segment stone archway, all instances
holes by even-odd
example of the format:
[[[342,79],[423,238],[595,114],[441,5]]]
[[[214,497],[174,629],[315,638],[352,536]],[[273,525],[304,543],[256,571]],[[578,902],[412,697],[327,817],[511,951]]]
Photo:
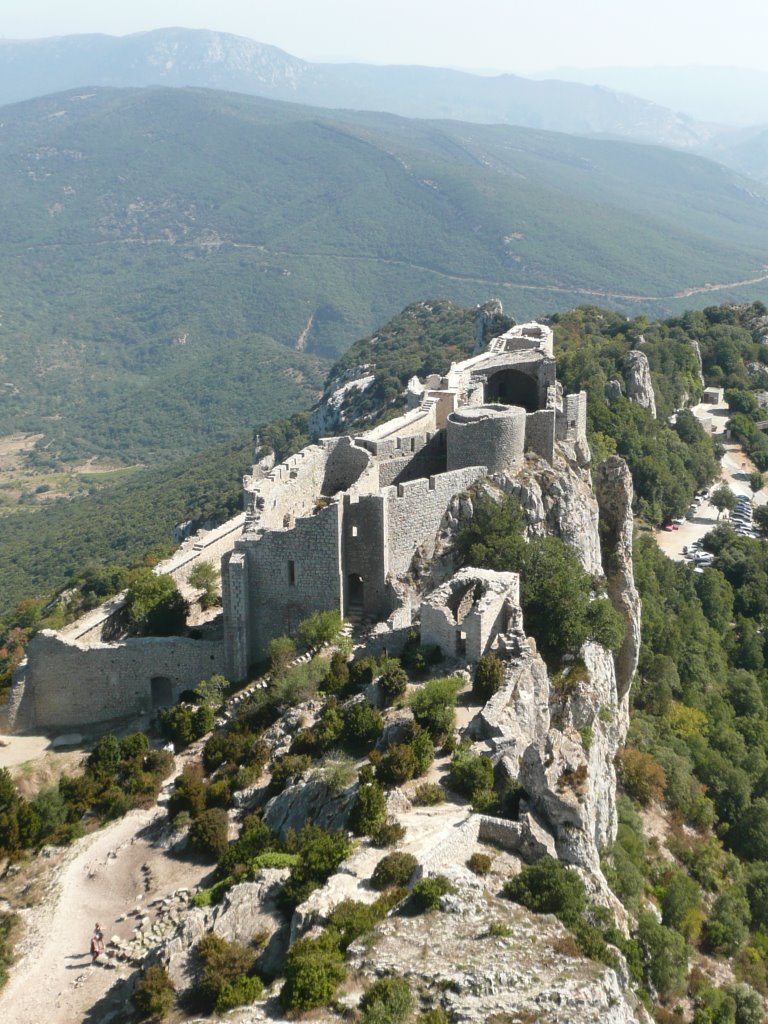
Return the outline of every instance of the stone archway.
[[[539,386],[536,378],[515,369],[502,369],[490,375],[486,381],[484,399],[485,403],[497,403],[522,407],[529,413],[538,410],[540,406],[539,397]]]

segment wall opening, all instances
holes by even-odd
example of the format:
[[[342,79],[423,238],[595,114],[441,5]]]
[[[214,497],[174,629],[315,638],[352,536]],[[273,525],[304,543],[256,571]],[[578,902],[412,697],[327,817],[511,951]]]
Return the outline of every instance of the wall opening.
[[[151,696],[153,709],[164,707],[173,703],[173,688],[172,681],[169,677],[161,676],[155,676],[151,678]]]
[[[348,577],[348,603],[350,607],[362,608],[364,604],[364,583],[363,579],[359,574],[351,573]]]
[[[295,586],[296,581],[295,566],[295,560],[288,560],[288,580],[289,586]]]
[[[484,402],[489,403],[496,402],[506,405],[520,406],[530,412],[537,411],[539,407],[539,389],[537,380],[517,370],[511,369],[503,369],[489,376],[485,387]]]
[[[459,630],[456,635],[456,654],[459,658],[465,656],[467,652],[467,637],[466,633]]]

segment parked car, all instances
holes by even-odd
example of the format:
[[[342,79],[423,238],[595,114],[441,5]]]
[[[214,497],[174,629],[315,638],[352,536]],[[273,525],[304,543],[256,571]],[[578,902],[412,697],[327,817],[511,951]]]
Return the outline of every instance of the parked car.
[[[666,532],[673,532],[674,528],[672,524],[670,523],[664,523],[662,526],[662,530]]]

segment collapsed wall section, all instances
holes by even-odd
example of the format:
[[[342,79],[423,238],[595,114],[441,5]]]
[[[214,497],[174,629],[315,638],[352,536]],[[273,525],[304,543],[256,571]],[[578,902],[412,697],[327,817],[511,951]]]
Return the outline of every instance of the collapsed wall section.
[[[33,637],[28,648],[26,661],[15,679],[14,721],[8,724],[15,730],[75,728],[81,730],[89,725],[147,713],[175,702],[182,691],[211,676],[225,671],[224,647],[222,643],[175,637],[127,639],[118,643],[69,643],[53,632],[45,630]]]

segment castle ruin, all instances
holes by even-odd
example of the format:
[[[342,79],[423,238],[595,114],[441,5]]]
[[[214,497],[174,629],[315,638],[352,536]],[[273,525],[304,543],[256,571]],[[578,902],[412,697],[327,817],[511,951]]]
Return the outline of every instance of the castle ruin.
[[[181,692],[218,670],[237,683],[247,679],[252,666],[265,658],[270,640],[295,629],[299,622],[317,610],[336,610],[351,621],[369,620],[407,628],[413,618],[404,588],[415,555],[431,556],[440,525],[453,498],[487,474],[516,468],[530,452],[552,463],[556,441],[586,442],[586,392],[565,396],[556,378],[552,330],[543,324],[515,325],[467,360],[453,364],[447,374],[409,382],[407,412],[360,435],[320,439],[266,473],[244,479],[246,512],[221,526],[209,543],[192,537],[167,571],[183,584],[197,560],[221,561],[223,631],[215,638],[109,639],[113,612],[103,609],[86,629],[81,620],[59,633],[44,630],[30,642],[25,662],[19,668],[0,729],[60,728],[147,712],[176,700]],[[512,622],[508,595],[493,614]],[[481,612],[487,625],[492,602],[490,591]],[[82,680],[88,680],[81,699],[70,699]]]

